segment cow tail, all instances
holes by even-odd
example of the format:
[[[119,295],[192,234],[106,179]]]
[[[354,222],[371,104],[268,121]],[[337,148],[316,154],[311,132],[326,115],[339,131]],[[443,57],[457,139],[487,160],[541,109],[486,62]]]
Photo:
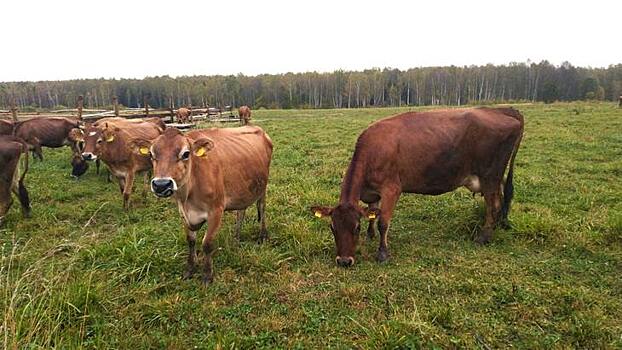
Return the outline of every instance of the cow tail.
[[[509,226],[508,217],[513,197],[514,188],[513,183],[513,172],[515,159],[518,152],[519,146],[523,136],[524,128],[524,119],[522,115],[517,111],[511,108],[511,113],[505,113],[517,119],[521,123],[521,127],[520,134],[518,138],[515,143],[509,164],[509,167],[504,186],[503,191],[503,199],[501,211],[501,221],[504,226]]]
[[[28,208],[30,211],[30,201],[28,192],[24,185],[24,180],[29,167],[29,153],[28,146],[24,143],[24,148],[23,155],[20,159],[21,167],[21,172],[18,181],[18,193],[20,202],[23,208]]]

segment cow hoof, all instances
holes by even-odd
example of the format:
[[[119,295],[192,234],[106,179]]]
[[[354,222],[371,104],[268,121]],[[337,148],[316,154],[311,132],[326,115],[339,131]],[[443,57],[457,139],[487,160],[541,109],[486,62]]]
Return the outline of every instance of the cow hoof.
[[[213,276],[209,275],[211,276],[203,276],[202,281],[203,286],[206,287],[210,285],[213,281]]]
[[[260,235],[257,241],[257,244],[261,244],[267,241],[268,240],[268,236],[267,232],[261,234]]]
[[[381,263],[387,261],[389,257],[390,256],[387,250],[378,250],[377,257],[377,261]]]
[[[373,231],[368,231],[367,233],[367,237],[370,241],[371,240],[375,238],[375,231],[371,230]]]
[[[191,279],[194,273],[194,271],[188,270],[184,272],[182,276],[182,279],[185,280]]]
[[[474,241],[476,244],[483,245],[488,244],[491,240],[492,235],[492,231],[490,230],[483,230],[475,237]]]

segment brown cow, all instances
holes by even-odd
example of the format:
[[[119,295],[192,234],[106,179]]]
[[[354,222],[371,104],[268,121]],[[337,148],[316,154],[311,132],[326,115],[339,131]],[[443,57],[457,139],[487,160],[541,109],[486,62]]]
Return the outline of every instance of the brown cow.
[[[510,108],[478,108],[423,112],[419,113],[409,112],[375,122],[359,136],[354,153],[342,184],[339,204],[335,207],[311,207],[317,217],[330,216],[337,249],[336,263],[341,266],[352,266],[360,228],[360,217],[367,216],[370,221],[368,236],[373,237],[374,231],[373,225],[377,218],[381,241],[376,258],[381,261],[388,259],[387,235],[394,209],[401,193],[412,193],[436,195],[452,191],[461,186],[465,186],[473,192],[483,194],[486,204],[485,224],[475,241],[481,244],[487,243],[492,237],[493,230],[498,222],[506,223],[513,192],[513,164],[523,134],[524,124],[522,114]],[[365,210],[359,206],[359,199],[370,205]],[[506,167],[510,168],[504,186],[503,177]],[[377,209],[381,200],[382,208]]]
[[[0,119],[0,135],[12,135],[13,131],[13,122],[8,120]]]
[[[74,153],[79,152],[75,141],[69,138],[71,130],[79,127],[79,121],[75,119],[60,117],[42,117],[40,118],[35,118],[15,123],[13,134],[22,139],[28,144],[34,155],[43,161],[42,151],[41,147],[45,147],[56,148],[66,146],[70,146]]]
[[[195,271],[196,259],[195,241],[197,232],[207,221],[208,227],[202,243],[204,255],[204,267],[203,284],[209,284],[213,279],[212,256],[214,249],[213,241],[220,226],[224,211],[237,211],[236,233],[238,237],[246,208],[256,202],[261,225],[260,234],[260,241],[267,238],[265,215],[266,190],[273,147],[269,137],[260,127],[246,127],[236,128],[216,128],[192,131],[184,135],[179,130],[170,128],[154,141],[138,140],[135,148],[137,153],[150,155],[153,163],[154,177],[151,182],[152,191],[159,197],[168,197],[174,195],[184,224],[189,248],[188,266],[183,278],[190,278]]]
[[[239,112],[240,121],[242,125],[247,125],[250,123],[251,117],[251,111],[249,107],[245,105],[240,107],[238,112]]]
[[[24,179],[28,169],[28,145],[22,140],[16,137],[8,135],[2,135],[0,138],[0,227],[4,220],[4,218],[12,203],[11,191],[17,196],[21,204],[23,217],[30,217],[31,210],[29,196],[24,184]]]
[[[82,154],[83,159],[88,161],[101,159],[108,167],[112,175],[118,179],[120,189],[123,195],[123,203],[124,209],[128,210],[130,205],[129,199],[131,194],[135,174],[141,172],[145,172],[151,169],[151,162],[144,157],[134,153],[130,147],[131,142],[137,138],[150,140],[154,139],[162,133],[162,128],[151,122],[143,122],[141,123],[133,123],[129,126],[122,126],[118,124],[110,123],[105,123],[99,127],[95,127],[92,125],[87,126],[84,134],[85,144]]]
[[[187,123],[192,121],[192,113],[191,109],[185,108],[183,107],[178,109],[176,113],[177,121],[179,123]]]
[[[115,124],[120,126],[133,125],[139,123],[149,122],[154,124],[161,128],[162,130],[166,129],[166,125],[162,119],[158,117],[128,119],[120,117],[109,117],[98,120],[92,124],[95,127],[99,127],[107,123],[109,125]]]

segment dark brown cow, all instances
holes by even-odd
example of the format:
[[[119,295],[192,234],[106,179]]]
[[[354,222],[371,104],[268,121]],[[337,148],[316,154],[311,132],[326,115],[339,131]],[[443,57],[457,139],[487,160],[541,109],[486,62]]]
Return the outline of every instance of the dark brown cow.
[[[8,120],[0,119],[0,135],[12,135],[13,131],[13,122]]]
[[[249,107],[245,105],[240,107],[238,112],[239,112],[240,121],[242,125],[247,125],[250,123],[251,117],[251,111]]]
[[[183,108],[178,109],[176,113],[177,121],[179,123],[186,123],[191,122],[192,113],[190,109],[181,107]]]
[[[40,117],[18,122],[15,125],[13,134],[22,139],[28,144],[34,155],[43,161],[42,151],[41,147],[45,147],[56,148],[66,146],[70,146],[75,154],[79,152],[75,142],[69,138],[71,130],[79,127],[79,121],[75,119],[60,117]]]
[[[204,269],[203,282],[208,285],[213,279],[212,256],[214,249],[213,241],[220,226],[224,211],[237,211],[236,235],[238,236],[246,208],[256,202],[261,225],[260,234],[260,241],[267,238],[265,215],[266,190],[273,147],[270,138],[260,127],[246,127],[236,128],[219,128],[191,131],[185,135],[176,129],[169,128],[152,143],[145,140],[136,141],[136,153],[150,155],[153,163],[154,177],[151,182],[152,191],[159,197],[168,197],[174,195],[185,227],[189,249],[188,268],[183,277],[189,278],[194,274],[197,258],[195,249],[196,233],[207,221],[208,227],[202,243],[204,258]]]
[[[141,123],[133,123],[129,126],[122,126],[112,123],[105,123],[99,127],[95,127],[91,125],[86,127],[84,136],[85,144],[82,155],[83,159],[88,161],[101,159],[108,167],[112,175],[117,178],[120,189],[123,195],[123,206],[128,211],[130,204],[130,197],[132,190],[135,174],[141,172],[145,172],[151,169],[151,162],[143,156],[135,154],[130,146],[131,142],[137,138],[150,140],[154,139],[162,133],[162,129],[157,125],[151,122],[143,122]]]
[[[16,137],[8,135],[2,135],[0,138],[0,226],[3,224],[4,218],[12,203],[11,191],[17,196],[21,204],[23,217],[30,217],[31,209],[28,193],[24,185],[24,179],[28,169],[28,145],[22,140]]]
[[[473,192],[483,194],[486,204],[485,224],[474,240],[481,244],[487,243],[492,237],[493,230],[498,222],[506,223],[513,192],[513,165],[523,132],[524,124],[522,114],[510,108],[478,108],[423,112],[411,112],[384,119],[372,124],[358,138],[354,154],[342,184],[339,204],[335,207],[311,207],[317,217],[330,216],[337,249],[336,262],[341,266],[349,266],[353,264],[360,226],[360,217],[366,216],[370,219],[369,236],[374,237],[373,225],[377,218],[380,235],[380,243],[377,258],[381,262],[388,258],[387,235],[394,209],[401,193],[412,193],[436,195],[452,191],[463,185]],[[370,205],[365,210],[359,206],[359,199]],[[507,166],[509,168],[505,184],[503,178]],[[378,209],[380,200],[382,207]]]

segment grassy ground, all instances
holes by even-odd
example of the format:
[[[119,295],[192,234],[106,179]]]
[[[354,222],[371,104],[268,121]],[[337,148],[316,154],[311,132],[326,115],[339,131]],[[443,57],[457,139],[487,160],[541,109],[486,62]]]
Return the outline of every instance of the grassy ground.
[[[258,226],[248,215],[239,245],[233,236],[234,214],[228,214],[217,240],[220,249],[215,258],[215,282],[205,290],[198,280],[180,281],[186,255],[185,239],[175,203],[145,195],[138,180],[133,211],[125,213],[117,187],[94,173],[94,167],[78,182],[69,178],[68,150],[45,150],[45,162],[33,162],[26,181],[32,195],[34,218],[22,221],[16,204],[8,216],[8,224],[1,229],[0,304],[2,318],[0,341],[6,348],[40,347],[179,348],[197,347],[286,348],[332,347],[343,348],[447,347],[490,348],[514,346],[524,348],[545,347],[622,348],[622,112],[612,104],[518,105],[526,118],[526,133],[516,162],[514,206],[510,217],[514,229],[497,231],[492,244],[480,248],[470,241],[482,221],[483,203],[465,190],[434,197],[404,195],[399,202],[389,237],[390,261],[382,265],[373,261],[378,242],[362,241],[355,268],[342,270],[334,265],[334,243],[326,222],[313,218],[307,208],[314,204],[332,204],[337,201],[341,176],[348,163],[358,134],[371,122],[407,109],[253,111],[253,116],[272,138],[275,146],[268,196],[269,243],[256,245]]]

